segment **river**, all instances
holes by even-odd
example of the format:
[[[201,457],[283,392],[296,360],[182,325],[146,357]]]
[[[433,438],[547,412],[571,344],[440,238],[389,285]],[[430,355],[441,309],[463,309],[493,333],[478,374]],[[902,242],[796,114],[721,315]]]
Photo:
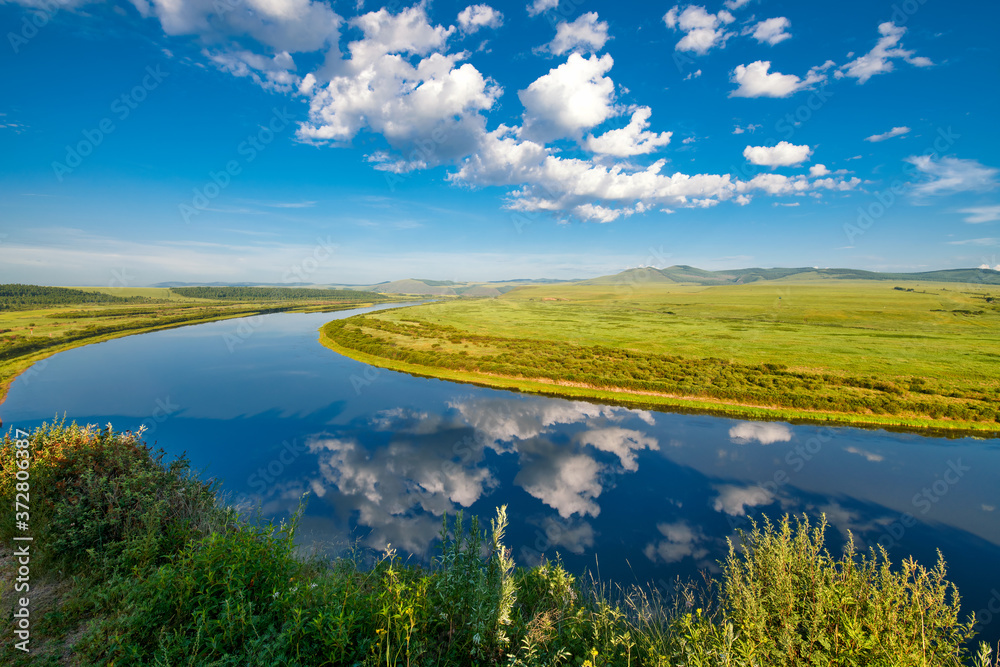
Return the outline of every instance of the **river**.
[[[299,534],[304,545],[334,555],[356,545],[373,553],[389,544],[420,560],[433,555],[442,515],[464,509],[485,519],[505,503],[512,518],[507,540],[518,564],[529,565],[558,553],[572,572],[592,571],[618,583],[647,582],[665,587],[677,576],[695,576],[701,569],[717,573],[729,538],[750,525],[747,516],[826,513],[830,551],[838,551],[848,530],[862,548],[883,544],[896,563],[909,554],[930,567],[941,549],[967,610],[981,614],[982,637],[997,642],[1000,628],[1000,440],[934,438],[872,430],[738,420],[640,410],[520,394],[381,370],[346,358],[318,344],[318,328],[325,322],[373,308],[336,313],[278,314],[209,323],[117,339],[62,352],[40,363],[13,382],[0,414],[5,428],[28,429],[55,417],[134,430],[146,424],[146,440],[174,456],[185,452],[203,476],[219,478],[232,501],[261,505],[266,517],[286,517],[307,490],[311,495]]]

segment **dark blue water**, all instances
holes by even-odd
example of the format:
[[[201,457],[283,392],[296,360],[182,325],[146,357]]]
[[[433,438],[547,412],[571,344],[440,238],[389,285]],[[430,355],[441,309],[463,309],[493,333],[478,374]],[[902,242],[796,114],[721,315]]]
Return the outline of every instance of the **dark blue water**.
[[[750,525],[747,518],[797,513],[828,516],[832,549],[838,549],[849,530],[863,549],[882,544],[896,562],[911,554],[930,567],[941,549],[968,611],[980,612],[984,638],[1000,639],[1000,440],[949,440],[858,429],[792,425],[662,413],[517,394],[375,369],[339,355],[319,345],[317,329],[325,322],[360,311],[328,314],[279,314],[199,325],[108,341],[57,354],[16,379],[0,412],[4,427],[31,428],[58,415],[81,423],[112,424],[118,429],[147,428],[146,439],[172,454],[184,453],[238,501],[261,504],[266,516],[286,517],[306,491],[312,492],[300,535],[305,543],[332,554],[356,544],[378,551],[389,544],[419,559],[432,555],[443,514],[465,509],[486,519],[505,503],[512,520],[507,542],[521,565],[559,554],[572,571],[599,570],[603,579],[662,583],[706,569],[715,572],[726,551],[726,537]]]

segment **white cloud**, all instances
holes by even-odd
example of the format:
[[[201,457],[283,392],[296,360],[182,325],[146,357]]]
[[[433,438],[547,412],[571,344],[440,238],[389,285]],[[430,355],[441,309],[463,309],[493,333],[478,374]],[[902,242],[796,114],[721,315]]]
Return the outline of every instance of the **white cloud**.
[[[744,127],[737,125],[735,126],[732,134],[737,135],[742,134],[746,132],[755,133],[756,130],[761,128],[763,126],[760,124],[748,124]]]
[[[760,43],[767,43],[772,46],[792,37],[787,31],[791,24],[790,20],[785,17],[776,17],[759,22],[752,29],[748,29],[746,34],[750,34]]]
[[[874,75],[890,72],[894,69],[893,60],[901,58],[907,63],[920,67],[932,66],[933,62],[928,58],[914,55],[915,51],[896,48],[907,29],[890,22],[884,22],[877,27],[881,36],[876,45],[869,53],[859,57],[843,66],[835,73],[838,78],[846,76],[856,78],[861,85]]]
[[[988,238],[982,238],[953,241],[949,241],[948,244],[953,245],[965,245],[988,246],[1000,245],[1000,239],[987,237]]]
[[[546,142],[561,138],[579,138],[583,131],[598,125],[616,114],[613,104],[615,86],[612,80],[604,76],[613,67],[613,59],[607,54],[599,58],[593,55],[586,59],[575,53],[570,55],[567,61],[536,80],[518,94],[525,109],[521,136],[532,141]]]
[[[898,127],[894,127],[890,130],[881,134],[872,135],[866,138],[865,141],[872,142],[880,142],[890,138],[905,135],[911,131],[909,127],[903,126]]]
[[[676,51],[683,51],[692,52],[703,55],[713,48],[724,46],[725,42],[732,33],[727,32],[723,27],[736,20],[729,12],[722,10],[715,14],[709,13],[703,6],[688,5],[681,12],[679,5],[672,8],[664,15],[663,19],[666,27],[686,33],[675,46]]]
[[[485,4],[469,5],[457,15],[458,20],[461,30],[465,33],[470,34],[475,32],[482,28],[497,28],[501,26],[503,22],[503,14],[490,6]]]
[[[657,440],[647,436],[639,431],[617,427],[595,428],[579,435],[579,441],[583,444],[592,446],[601,451],[612,453],[618,456],[623,468],[629,471],[638,471],[636,451],[644,449],[658,450],[659,446]]]
[[[377,152],[371,158],[381,169],[399,172],[452,161],[472,152],[485,127],[485,119],[481,113],[491,108],[502,90],[469,63],[457,64],[465,55],[439,53],[454,29],[430,25],[422,4],[393,15],[383,9],[354,19],[351,23],[363,30],[364,38],[349,44],[351,58],[340,63],[341,71],[326,85],[313,88],[308,122],[300,125],[298,138],[311,142],[346,143],[364,128],[383,136],[399,158]],[[415,65],[402,56],[424,56]]]
[[[743,516],[747,514],[747,508],[769,505],[776,501],[777,497],[769,490],[761,486],[751,486],[747,487],[731,485],[714,485],[713,487],[719,494],[713,504],[715,510],[733,516]]]
[[[599,516],[600,508],[594,500],[603,492],[599,477],[603,467],[590,456],[579,454],[569,454],[559,451],[553,444],[538,442],[537,446],[546,448],[545,454],[538,457],[523,455],[521,469],[513,481],[529,494],[558,511],[561,517],[568,520],[573,514]]]
[[[974,224],[1000,221],[1000,206],[985,206],[983,207],[976,207],[961,209],[959,212],[969,214],[965,219],[965,222]]]
[[[732,11],[738,10],[750,2],[750,0],[727,0],[724,4],[726,8]]]
[[[557,25],[556,37],[545,47],[556,56],[572,50],[577,50],[583,52],[595,52],[600,51],[608,40],[608,22],[599,21],[597,12],[590,12],[579,16],[573,23],[561,22]]]
[[[620,157],[628,157],[651,153],[660,147],[668,145],[672,136],[671,132],[656,133],[647,131],[651,109],[647,107],[639,107],[632,115],[630,122],[625,128],[610,130],[599,136],[589,135],[584,144],[587,149],[595,153]]]
[[[300,88],[300,78],[292,72],[297,67],[288,52],[282,52],[271,58],[243,50],[239,51],[213,53],[206,50],[202,53],[222,70],[238,77],[247,77],[265,89],[287,93]]]
[[[530,16],[535,16],[550,9],[556,8],[561,0],[534,0],[533,3],[527,6],[527,11]]]
[[[946,157],[936,159],[932,156],[924,155],[907,157],[904,161],[913,165],[919,173],[925,176],[925,181],[913,185],[912,192],[918,196],[943,195],[968,191],[982,191],[994,188],[997,184],[998,169],[984,166],[975,160]]]
[[[816,164],[811,166],[809,172],[811,176],[816,177],[822,177],[827,175],[831,173],[825,165],[821,164]]]
[[[791,440],[792,433],[789,427],[783,424],[762,422],[742,422],[732,427],[729,431],[729,436],[735,444],[747,444],[753,441],[766,445],[778,442],[786,442]]]
[[[849,190],[860,184],[860,179],[831,178],[812,182],[805,176],[788,177],[777,174],[760,174],[748,181],[741,181],[728,174],[663,174],[666,161],[660,160],[645,168],[618,165],[608,166],[592,160],[559,157],[543,144],[518,139],[516,130],[501,126],[498,130],[488,133],[479,148],[448,178],[454,182],[480,186],[493,185],[521,186],[512,193],[506,206],[515,211],[545,211],[555,213],[588,213],[588,218],[606,221],[646,210],[655,206],[666,208],[705,208],[730,199],[742,205],[755,193],[778,194],[801,194],[818,189]]]
[[[789,96],[801,90],[809,88],[826,80],[825,70],[834,65],[833,61],[828,61],[822,65],[810,69],[805,78],[801,80],[798,76],[769,71],[771,65],[771,61],[756,61],[747,65],[739,65],[733,70],[730,81],[739,84],[738,88],[730,93],[729,97],[775,97],[779,98]]]
[[[691,80],[699,77],[703,74],[701,69],[697,69],[697,70],[686,75],[683,80],[688,81],[686,80]]]
[[[644,549],[644,553],[648,559],[655,563],[660,559],[665,563],[673,563],[678,562],[688,557],[692,557],[697,560],[704,559],[710,551],[701,544],[708,540],[701,529],[692,527],[684,521],[677,522],[657,524],[657,528],[665,539],[648,543]]]
[[[863,457],[870,462],[881,462],[884,460],[884,456],[864,449],[853,446],[845,447],[845,451],[849,453],[858,455]]]
[[[752,164],[772,167],[797,165],[809,159],[813,151],[808,145],[794,145],[784,140],[772,147],[758,146],[747,146],[743,152],[743,156]]]
[[[220,3],[214,0],[131,0],[133,4],[143,17],[156,16],[167,35],[183,35],[196,34],[211,40],[238,35],[248,35],[277,51],[302,52],[319,50],[327,45],[335,45],[342,20],[325,2],[306,0],[245,0],[245,6],[230,10],[227,4],[220,12]]]

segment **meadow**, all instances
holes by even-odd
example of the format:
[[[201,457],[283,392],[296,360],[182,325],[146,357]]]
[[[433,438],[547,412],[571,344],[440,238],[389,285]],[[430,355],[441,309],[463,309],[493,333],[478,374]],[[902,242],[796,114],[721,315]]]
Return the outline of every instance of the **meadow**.
[[[197,479],[185,458],[166,462],[135,433],[55,422],[28,433],[7,434],[0,444],[0,502],[9,507],[30,493],[30,590],[0,589],[0,608],[29,608],[30,654],[21,653],[10,640],[0,647],[0,659],[11,665],[239,665],[448,666],[713,667],[868,665],[874,667],[997,667],[996,656],[986,644],[975,645],[975,616],[959,617],[959,592],[948,580],[944,560],[928,568],[909,559],[894,566],[880,550],[861,554],[849,543],[843,554],[831,555],[825,547],[826,521],[794,517],[754,524],[729,550],[718,579],[678,581],[672,589],[643,586],[613,587],[569,574],[559,561],[518,568],[504,542],[507,517],[502,506],[488,525],[475,518],[443,516],[438,553],[430,563],[403,562],[390,548],[368,565],[354,552],[332,560],[303,554],[294,544],[299,512],[287,523],[274,525],[222,503],[216,483]],[[0,515],[0,538],[7,543],[25,531],[8,511]],[[12,581],[19,561],[7,550],[0,558],[2,579]]]
[[[121,336],[229,318],[250,316],[270,312],[292,312],[335,311],[390,301],[390,297],[367,292],[317,290],[284,292],[282,288],[232,288],[227,292],[221,288],[50,288],[20,285],[0,285],[0,403],[5,396],[10,383],[33,364],[60,351]]]
[[[565,284],[514,289],[500,298],[442,302],[360,316],[330,323],[322,331],[325,344],[362,361],[416,373],[541,393],[743,416],[994,434],[1000,431],[1000,287],[974,284],[837,280],[770,280],[741,285],[699,286],[632,280],[616,284]]]

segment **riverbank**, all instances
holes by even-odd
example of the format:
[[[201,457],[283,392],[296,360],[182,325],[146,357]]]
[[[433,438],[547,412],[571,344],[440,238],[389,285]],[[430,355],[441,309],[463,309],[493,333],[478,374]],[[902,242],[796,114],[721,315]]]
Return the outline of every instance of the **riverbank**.
[[[869,314],[867,329],[755,321],[752,309],[744,320],[704,314],[681,319],[650,312],[655,302],[640,307],[528,302],[514,290],[510,300],[465,301],[389,310],[330,323],[321,329],[320,342],[338,353],[372,365],[422,376],[545,395],[639,407],[741,418],[891,429],[943,437],[1000,436],[1000,387],[986,339],[994,335],[974,323],[975,338],[960,335],[968,323],[952,323],[952,331],[934,323],[934,337],[919,330],[920,314],[907,311],[909,335],[876,326],[899,327],[897,313]],[[868,345],[866,354],[851,353],[849,345]],[[824,319],[812,304],[806,304],[813,319]],[[741,348],[723,346],[743,335]],[[669,298],[692,300],[694,296],[674,293]],[[677,346],[701,355],[679,355]],[[782,316],[794,321],[795,313]]]
[[[901,667],[924,665],[998,667],[986,648],[970,656],[975,620],[958,618],[958,591],[946,580],[944,561],[929,569],[908,560],[899,566],[850,550],[836,559],[824,551],[825,518],[813,524],[802,518],[763,523],[742,536],[741,548],[732,546],[717,578],[660,589],[639,585],[607,585],[566,571],[558,561],[531,567],[514,564],[505,541],[506,513],[502,506],[488,527],[476,519],[443,518],[439,555],[424,563],[401,559],[391,548],[366,565],[357,553],[330,560],[303,556],[294,541],[300,512],[279,527],[241,514],[218,499],[216,484],[197,480],[185,459],[165,462],[133,433],[56,423],[3,439],[0,449],[0,503],[11,508],[17,493],[33,492],[29,525],[15,525],[13,511],[0,514],[0,539],[29,536],[28,590],[0,589],[0,608],[27,611],[9,616],[30,641],[25,655],[8,640],[0,649],[5,664],[211,664],[499,666],[540,667],[549,665],[667,667],[684,663],[720,667],[858,664]],[[4,580],[15,574],[13,557],[0,558]]]
[[[309,300],[296,302],[254,304],[206,302],[182,303],[170,302],[147,304],[142,308],[101,307],[84,309],[60,307],[1,312],[0,330],[22,332],[20,337],[6,341],[7,345],[0,347],[0,404],[2,404],[13,381],[36,364],[60,352],[121,337],[216,321],[282,312],[332,312],[372,306],[374,302],[366,301],[332,304]]]

